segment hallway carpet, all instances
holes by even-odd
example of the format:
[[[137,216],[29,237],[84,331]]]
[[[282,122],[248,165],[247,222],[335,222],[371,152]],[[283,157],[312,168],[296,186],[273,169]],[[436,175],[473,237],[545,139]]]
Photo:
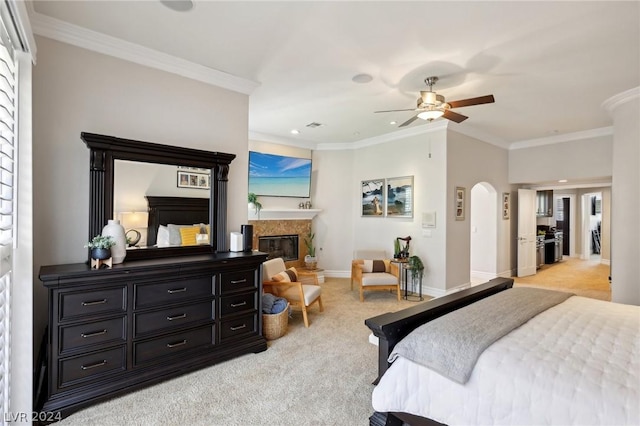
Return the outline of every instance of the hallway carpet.
[[[599,259],[591,260],[581,260],[577,258],[570,258],[566,257],[561,262],[542,266],[535,275],[520,278],[514,277],[514,286],[525,286],[545,288],[575,293],[576,295],[609,301],[611,300],[611,290],[609,280],[610,266],[602,264]]]

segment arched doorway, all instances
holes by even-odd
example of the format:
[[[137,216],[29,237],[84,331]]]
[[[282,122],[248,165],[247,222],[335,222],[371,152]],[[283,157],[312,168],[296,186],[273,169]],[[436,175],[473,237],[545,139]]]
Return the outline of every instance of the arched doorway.
[[[470,206],[470,244],[471,248],[470,253],[470,273],[472,285],[484,282],[490,279],[497,277],[497,232],[498,210],[498,201],[497,192],[493,186],[486,182],[480,182],[471,189]]]

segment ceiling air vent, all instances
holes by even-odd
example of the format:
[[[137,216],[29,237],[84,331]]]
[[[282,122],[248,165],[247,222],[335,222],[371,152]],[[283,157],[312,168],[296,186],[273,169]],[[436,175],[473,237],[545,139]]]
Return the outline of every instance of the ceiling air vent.
[[[306,127],[311,128],[316,128],[324,125],[322,123],[312,122],[308,124],[307,123]]]

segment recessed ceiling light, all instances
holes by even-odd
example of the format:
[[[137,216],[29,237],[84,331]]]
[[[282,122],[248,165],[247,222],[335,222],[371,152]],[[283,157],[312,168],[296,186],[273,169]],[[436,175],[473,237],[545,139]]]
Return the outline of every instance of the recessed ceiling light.
[[[160,0],[161,3],[167,7],[175,11],[184,12],[191,10],[193,7],[193,2],[190,0]]]
[[[294,135],[300,134],[300,131],[296,129],[292,129],[290,132],[292,134],[296,134]]]
[[[352,81],[358,83],[367,83],[371,82],[373,78],[372,76],[368,74],[362,73],[363,74],[358,74],[353,77],[352,76]]]
[[[397,124],[397,122],[396,121],[392,121],[388,124],[393,125]]]
[[[566,183],[569,181],[566,179],[561,179],[557,181],[560,183]]]

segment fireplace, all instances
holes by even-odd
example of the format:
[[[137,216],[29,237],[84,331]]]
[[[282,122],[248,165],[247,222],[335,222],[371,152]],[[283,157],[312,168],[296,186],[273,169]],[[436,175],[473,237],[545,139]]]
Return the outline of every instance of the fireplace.
[[[281,257],[285,261],[296,261],[299,257],[298,249],[299,239],[298,235],[275,235],[273,236],[260,236],[258,239],[258,250],[262,252],[268,253],[268,259],[271,259]]]

